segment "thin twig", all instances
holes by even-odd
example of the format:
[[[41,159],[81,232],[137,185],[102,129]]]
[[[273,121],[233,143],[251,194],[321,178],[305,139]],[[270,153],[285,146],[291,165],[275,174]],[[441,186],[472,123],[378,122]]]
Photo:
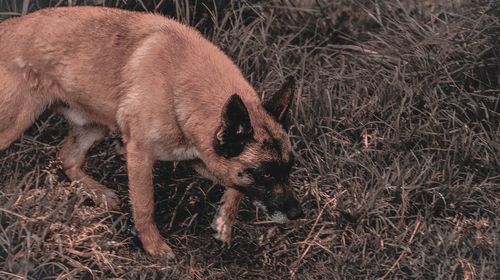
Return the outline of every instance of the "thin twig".
[[[402,252],[397,259],[393,264],[391,267],[379,280],[382,280],[386,278],[394,269],[405,255],[407,251],[406,250]],[[420,219],[418,219],[414,229],[412,233],[408,242],[407,247],[409,247],[410,246],[417,231],[420,225]]]
[[[25,279],[24,277],[11,273],[4,271],[0,271],[0,274],[3,274],[8,276],[13,277],[16,279]]]
[[[21,13],[22,15],[26,15],[28,11],[30,0],[24,0],[23,3],[22,7],[22,11]]]
[[[31,222],[37,222],[44,219],[37,219],[28,217],[14,212],[4,208],[0,208],[0,212],[4,212],[10,214],[19,218],[23,220],[25,220]]]

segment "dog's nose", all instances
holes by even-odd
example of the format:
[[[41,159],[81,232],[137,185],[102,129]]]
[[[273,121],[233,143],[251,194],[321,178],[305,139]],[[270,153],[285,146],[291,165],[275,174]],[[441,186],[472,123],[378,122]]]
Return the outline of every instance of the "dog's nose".
[[[287,211],[286,215],[287,214],[288,219],[293,220],[300,218],[302,218],[304,213],[303,213],[302,209],[300,205],[297,205],[292,207]]]

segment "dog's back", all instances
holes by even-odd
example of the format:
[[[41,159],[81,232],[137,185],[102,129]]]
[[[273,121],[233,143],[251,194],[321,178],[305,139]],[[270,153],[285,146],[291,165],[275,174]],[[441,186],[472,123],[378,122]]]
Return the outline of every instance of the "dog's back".
[[[258,99],[235,65],[215,46],[207,41],[194,29],[159,15],[131,12],[114,9],[87,7],[73,7],[42,10],[24,17],[8,20],[0,24],[0,86],[0,130],[3,138],[0,142],[0,148],[4,148],[24,131],[44,109],[58,100],[74,109],[68,116],[83,115],[90,121],[102,124],[113,130],[119,130],[126,119],[127,106],[146,107],[161,104],[170,111],[174,111],[174,93],[179,92],[182,96],[176,101],[189,118],[189,111],[200,108],[190,108],[193,97],[201,103],[206,100],[204,108],[208,116],[221,109],[230,92],[239,92],[255,103]],[[21,108],[32,113],[22,116],[17,116],[18,111],[11,108]],[[149,103],[139,103],[145,91],[148,95]],[[166,108],[150,109],[155,114],[162,113]],[[168,121],[175,122],[176,118],[170,112]],[[124,113],[119,115],[120,107]]]

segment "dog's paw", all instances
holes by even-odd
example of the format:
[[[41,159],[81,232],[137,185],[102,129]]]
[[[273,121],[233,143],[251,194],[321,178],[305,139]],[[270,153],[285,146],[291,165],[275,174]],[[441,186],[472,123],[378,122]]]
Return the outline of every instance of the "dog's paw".
[[[110,210],[114,210],[119,209],[121,202],[118,196],[115,191],[99,183],[88,177],[84,177],[81,181],[73,181],[81,186],[82,193],[86,195],[93,200],[93,203],[98,205],[106,209]]]
[[[144,244],[143,242],[143,247],[144,251],[150,255],[157,257],[164,257],[170,260],[174,259],[175,255],[172,249],[167,245],[165,241],[161,240],[163,241],[158,241],[154,243]]]
[[[90,195],[90,196],[94,201],[94,203],[100,205],[100,206],[110,210],[114,210],[119,209],[121,203],[119,198],[117,194],[112,190],[107,188],[103,188],[89,191]]]
[[[226,245],[230,246],[231,240],[233,222],[230,221],[222,216],[218,215],[213,221],[211,226],[216,232],[213,237],[222,242]]]
[[[108,189],[102,194],[103,196],[103,203],[105,206],[106,207],[111,210],[119,209],[120,205],[120,200],[118,196],[115,191]]]

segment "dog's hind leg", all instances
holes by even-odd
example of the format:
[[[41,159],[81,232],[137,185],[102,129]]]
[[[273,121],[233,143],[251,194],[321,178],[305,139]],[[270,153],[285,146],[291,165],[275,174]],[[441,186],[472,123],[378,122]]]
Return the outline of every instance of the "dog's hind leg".
[[[63,112],[66,116],[70,125],[70,131],[64,142],[63,146],[59,154],[65,173],[71,181],[78,181],[82,186],[95,200],[95,202],[110,209],[116,209],[119,205],[119,200],[115,192],[91,178],[81,169],[88,151],[96,142],[101,140],[106,136],[108,132],[106,128],[92,123],[75,123],[75,118],[74,111],[66,107]]]
[[[41,95],[33,91],[18,77],[8,73],[0,64],[0,150],[6,149],[13,142],[21,136],[25,130],[29,128],[38,117],[51,102],[50,97]]]
[[[16,140],[22,135],[25,130],[31,126],[38,115],[34,116],[26,112],[24,108],[19,109],[14,110],[17,112],[11,112],[13,108],[4,109],[0,110],[0,114],[5,113],[9,114],[9,116],[4,115],[1,121],[6,121],[9,123],[1,123],[2,129],[0,132],[0,150],[3,150],[7,148]]]

